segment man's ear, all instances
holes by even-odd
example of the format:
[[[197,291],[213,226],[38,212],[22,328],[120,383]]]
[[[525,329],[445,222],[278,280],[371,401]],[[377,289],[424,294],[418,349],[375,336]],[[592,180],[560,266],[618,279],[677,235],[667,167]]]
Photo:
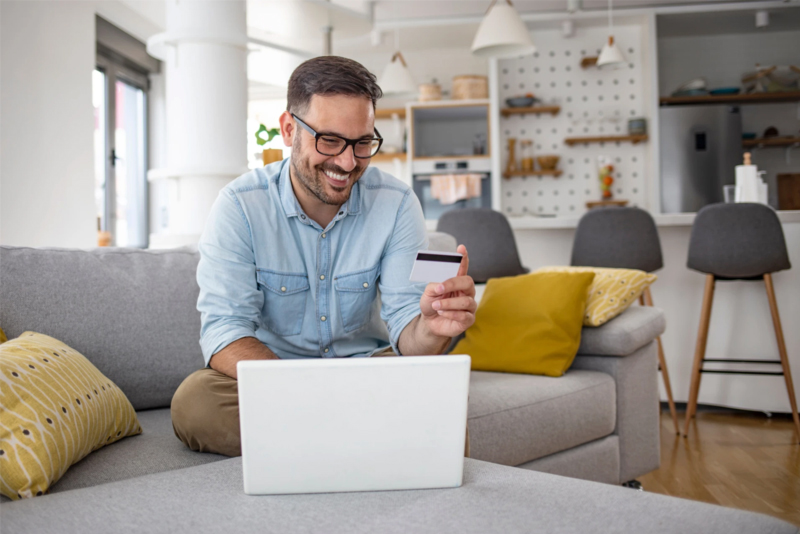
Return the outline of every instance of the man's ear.
[[[296,125],[294,119],[288,111],[284,111],[279,118],[280,132],[286,147],[291,147],[293,143],[293,137],[295,133]]]

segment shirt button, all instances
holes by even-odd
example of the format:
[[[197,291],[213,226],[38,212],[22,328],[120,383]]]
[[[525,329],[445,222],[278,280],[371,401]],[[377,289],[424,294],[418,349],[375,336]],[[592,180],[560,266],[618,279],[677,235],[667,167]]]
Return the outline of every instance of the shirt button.
[[[330,352],[329,351],[329,348],[325,348],[324,351],[326,353]]]
[[[324,321],[322,322],[326,321],[326,316],[321,316],[321,321]]]
[[[326,233],[322,233],[321,236],[322,238],[326,238]]]
[[[305,220],[306,218],[306,216],[304,215],[300,215],[301,219]]]
[[[282,287],[279,289],[283,292],[286,292],[287,290],[287,288],[286,287]]]
[[[321,279],[319,280],[325,280],[325,276],[323,275],[322,274],[319,278]]]
[[[369,286],[369,283],[365,282],[364,284],[363,282],[363,287],[366,288],[370,287]]]
[[[340,210],[339,215],[343,215],[343,213],[345,212],[341,211]]]

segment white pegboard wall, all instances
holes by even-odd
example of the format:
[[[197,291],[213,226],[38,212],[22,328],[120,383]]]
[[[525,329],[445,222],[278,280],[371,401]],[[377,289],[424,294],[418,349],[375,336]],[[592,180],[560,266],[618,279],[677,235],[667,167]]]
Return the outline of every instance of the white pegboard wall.
[[[517,138],[517,162],[520,158],[520,140],[533,140],[534,157],[551,154],[560,156],[559,168],[564,172],[561,176],[517,177],[502,180],[501,191],[502,210],[508,216],[545,215],[560,217],[577,217],[586,211],[585,201],[600,200],[601,195],[597,175],[597,156],[604,155],[610,157],[615,166],[613,191],[615,199],[629,200],[629,206],[645,206],[646,192],[647,147],[642,144],[621,143],[581,144],[570,147],[563,142],[566,137],[627,135],[627,120],[633,117],[645,117],[643,77],[646,71],[643,64],[641,26],[627,25],[614,28],[615,40],[624,52],[628,65],[616,70],[601,70],[595,67],[584,69],[580,67],[581,58],[600,54],[599,48],[608,38],[608,28],[583,28],[573,38],[564,38],[560,32],[552,30],[534,32],[533,37],[538,50],[535,55],[498,61],[499,106],[506,107],[505,99],[531,92],[547,104],[561,105],[559,115],[541,114],[514,115],[500,119],[501,169],[505,169],[508,157],[507,138]]]

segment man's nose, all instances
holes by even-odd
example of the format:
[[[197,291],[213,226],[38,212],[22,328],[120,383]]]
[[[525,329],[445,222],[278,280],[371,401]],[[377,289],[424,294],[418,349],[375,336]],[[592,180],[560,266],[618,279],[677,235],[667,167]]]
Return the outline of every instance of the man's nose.
[[[354,151],[355,147],[352,145],[346,147],[344,152],[335,158],[334,161],[337,165],[348,173],[353,171],[357,166],[357,161],[355,157]]]

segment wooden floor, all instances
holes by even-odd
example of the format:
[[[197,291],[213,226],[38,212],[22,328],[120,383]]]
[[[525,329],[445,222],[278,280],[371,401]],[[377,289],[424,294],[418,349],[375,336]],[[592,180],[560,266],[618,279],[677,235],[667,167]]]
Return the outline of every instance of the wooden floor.
[[[673,422],[665,410],[661,415],[661,468],[639,479],[646,491],[695,500],[772,515],[800,526],[800,448],[794,435],[792,420],[787,416],[769,418],[760,414],[718,413],[700,412],[692,425],[688,439],[675,435]],[[679,420],[683,422],[684,412],[679,412]]]

